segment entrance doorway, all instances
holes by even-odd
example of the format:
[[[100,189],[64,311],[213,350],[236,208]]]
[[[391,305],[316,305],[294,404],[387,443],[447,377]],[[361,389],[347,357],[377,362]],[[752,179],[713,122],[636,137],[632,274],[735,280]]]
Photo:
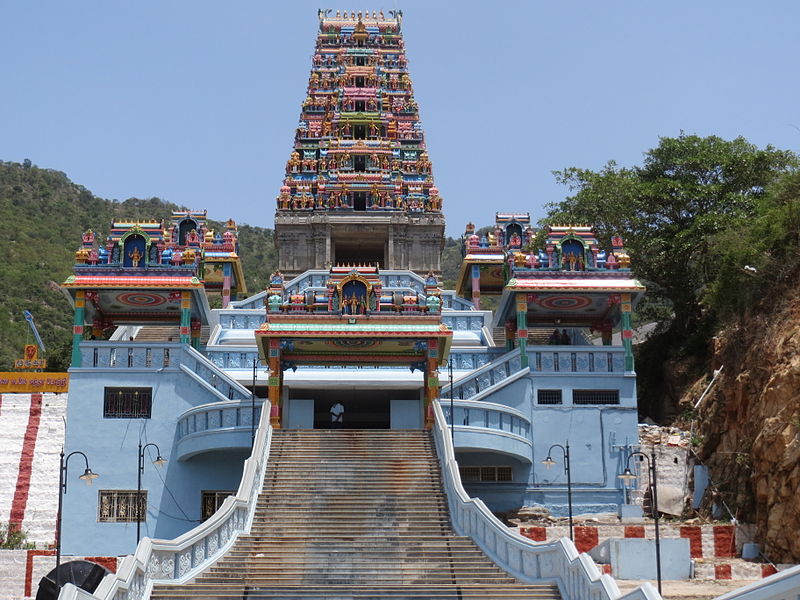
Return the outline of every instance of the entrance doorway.
[[[313,389],[291,388],[289,394],[289,419],[288,428],[306,428],[301,421],[309,424],[313,420],[313,429],[327,429],[331,427],[330,408],[338,402],[344,407],[343,428],[350,429],[390,429],[393,423],[401,428],[421,428],[421,408],[420,389]],[[296,411],[292,408],[296,401]],[[403,424],[417,424],[417,426]]]

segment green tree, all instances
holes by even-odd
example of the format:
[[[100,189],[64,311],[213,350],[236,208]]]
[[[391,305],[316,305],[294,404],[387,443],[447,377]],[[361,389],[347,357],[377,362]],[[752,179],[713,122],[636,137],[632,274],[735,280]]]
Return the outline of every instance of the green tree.
[[[642,165],[629,168],[610,162],[599,172],[571,167],[555,173],[557,179],[575,193],[563,201],[548,206],[549,212],[543,223],[585,223],[595,225],[606,244],[611,235],[621,234],[633,259],[633,267],[637,276],[654,284],[659,294],[671,302],[674,316],[673,332],[684,337],[694,332],[702,325],[703,301],[709,284],[714,281],[722,265],[710,247],[716,236],[753,217],[768,185],[783,173],[791,172],[797,166],[797,156],[791,152],[767,147],[761,150],[741,137],[728,141],[715,136],[702,137],[683,134],[675,138],[661,138],[657,147],[646,152]]]

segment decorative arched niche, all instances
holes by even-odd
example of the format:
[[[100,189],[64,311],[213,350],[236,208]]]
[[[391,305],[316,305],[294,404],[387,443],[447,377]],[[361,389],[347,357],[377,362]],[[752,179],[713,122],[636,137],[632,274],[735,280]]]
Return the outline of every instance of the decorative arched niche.
[[[339,304],[343,314],[365,314],[370,306],[370,301],[372,290],[372,286],[369,281],[357,274],[351,274],[341,280],[337,286],[337,292],[339,299]]]
[[[132,268],[144,268],[148,263],[148,255],[150,243],[149,236],[139,229],[135,228],[120,238],[119,244],[122,250],[121,262],[123,267]]]
[[[185,218],[179,222],[178,227],[178,244],[182,246],[186,244],[186,239],[188,234],[193,230],[198,230],[198,223],[193,219],[189,218]]]
[[[586,249],[583,241],[574,236],[567,236],[561,241],[559,245],[561,261],[561,269],[569,271],[583,271],[586,267]]]

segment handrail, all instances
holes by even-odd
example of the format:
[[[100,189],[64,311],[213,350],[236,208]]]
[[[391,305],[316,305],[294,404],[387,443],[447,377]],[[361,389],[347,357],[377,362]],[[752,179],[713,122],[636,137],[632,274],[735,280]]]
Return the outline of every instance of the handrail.
[[[753,583],[719,596],[714,600],[796,600],[800,595],[800,564]]]
[[[181,361],[182,370],[200,383],[205,382],[205,387],[213,388],[215,394],[222,400],[248,399],[252,396],[250,391],[228,375],[205,356],[190,346],[185,345],[183,349],[186,357],[195,361],[193,366],[186,365],[186,361]],[[220,383],[224,384],[223,388],[227,393],[223,394],[219,389]]]
[[[592,559],[587,554],[579,554],[573,542],[566,538],[546,543],[532,541],[511,530],[496,518],[480,499],[469,497],[462,485],[452,444],[440,403],[433,403],[435,419],[433,433],[443,477],[443,485],[448,501],[453,527],[458,535],[469,536],[499,567],[523,582],[551,581],[557,584],[564,600],[660,600],[660,596],[651,584],[645,583],[623,597],[612,577],[601,573]]]
[[[223,556],[241,533],[249,533],[253,522],[258,496],[262,488],[271,445],[272,431],[269,421],[270,410],[263,409],[251,455],[245,462],[241,481],[235,496],[229,496],[211,518],[173,540],[153,540],[148,537],[143,538],[137,547],[135,553],[124,557],[116,574],[108,574],[91,594],[68,583],[61,590],[58,600],[141,600],[149,597],[154,583],[183,583],[195,577]]]
[[[520,350],[517,348],[497,358],[460,379],[452,383],[453,395],[459,399],[469,399],[491,387],[498,384],[521,370]],[[441,389],[441,397],[449,396],[451,385],[448,381]]]

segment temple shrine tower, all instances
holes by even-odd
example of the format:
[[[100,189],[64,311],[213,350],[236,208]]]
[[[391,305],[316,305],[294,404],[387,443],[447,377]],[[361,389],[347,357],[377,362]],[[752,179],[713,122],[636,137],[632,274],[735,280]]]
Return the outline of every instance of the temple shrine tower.
[[[310,269],[326,269],[338,265],[370,265],[385,269],[406,269],[421,273],[440,274],[445,222],[442,212],[442,200],[435,185],[407,66],[401,29],[402,11],[390,11],[388,19],[383,13],[319,11],[320,28],[308,87],[284,181],[277,199],[275,226],[280,271],[291,277]]]

